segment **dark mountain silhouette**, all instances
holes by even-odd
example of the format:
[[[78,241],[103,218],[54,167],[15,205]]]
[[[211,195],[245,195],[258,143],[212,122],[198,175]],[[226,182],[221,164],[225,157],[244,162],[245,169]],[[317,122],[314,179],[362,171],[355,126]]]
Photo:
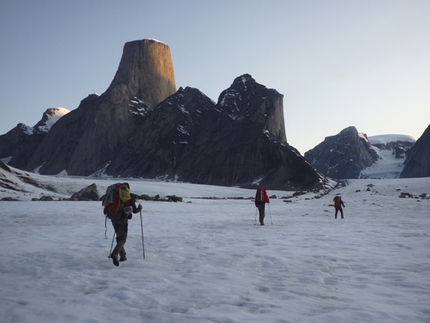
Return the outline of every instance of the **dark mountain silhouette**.
[[[416,142],[409,152],[407,159],[405,161],[403,170],[400,175],[401,178],[430,177],[430,124],[422,135]]]
[[[351,126],[343,130],[337,135],[326,137],[325,140],[314,148],[305,153],[305,159],[319,171],[325,175],[334,179],[351,179],[358,178],[362,170],[372,165],[378,158],[376,151],[371,146],[366,136],[362,134],[360,135],[355,127]]]

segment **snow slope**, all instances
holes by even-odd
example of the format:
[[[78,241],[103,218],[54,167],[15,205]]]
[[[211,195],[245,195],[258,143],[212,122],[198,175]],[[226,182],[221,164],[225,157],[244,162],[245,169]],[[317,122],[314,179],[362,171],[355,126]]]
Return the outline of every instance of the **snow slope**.
[[[256,212],[252,201],[245,199],[204,199],[196,197],[247,197],[255,195],[253,191],[241,189],[188,184],[141,181],[130,181],[132,190],[139,194],[174,194],[184,197],[183,203],[144,202],[143,221],[146,257],[143,261],[139,213],[130,221],[127,245],[128,261],[115,268],[108,257],[113,231],[109,223],[106,240],[101,204],[97,202],[29,202],[27,193],[15,193],[28,200],[17,202],[0,202],[1,217],[0,242],[3,248],[0,264],[0,315],[2,323],[32,322],[154,322],[195,323],[216,322],[295,322],[430,322],[430,199],[416,197],[424,193],[430,196],[430,182],[428,178],[417,179],[354,180],[348,185],[321,197],[311,193],[288,199],[272,198],[267,213],[265,226],[255,225]],[[45,177],[39,178],[65,196],[96,181],[76,178]],[[335,219],[331,201],[335,194],[341,194],[346,204],[345,219]],[[100,191],[112,182],[108,180],[97,180]],[[408,193],[415,198],[399,198],[400,193]],[[267,192],[288,196],[293,192]],[[0,189],[0,198],[11,193]],[[36,194],[42,194],[44,190],[35,189]]]
[[[383,135],[371,136],[367,138],[379,156],[379,160],[371,166],[363,170],[360,175],[360,178],[373,178],[380,179],[397,178],[400,174],[404,167],[404,163],[405,159],[395,158],[392,149],[380,149],[374,145],[387,145],[391,143],[402,142],[408,142],[412,144],[415,143],[415,139],[412,137],[407,135],[393,134],[387,134]]]
[[[378,154],[380,158],[372,165],[363,170],[360,175],[361,178],[378,178],[380,179],[397,178],[403,169],[405,159],[396,159],[391,150],[385,149],[380,149],[376,147],[373,147]]]

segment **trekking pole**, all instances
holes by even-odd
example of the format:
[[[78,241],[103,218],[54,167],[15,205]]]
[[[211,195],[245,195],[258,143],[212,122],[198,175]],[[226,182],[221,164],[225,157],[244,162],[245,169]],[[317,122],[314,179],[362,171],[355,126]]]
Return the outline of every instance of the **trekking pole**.
[[[140,215],[141,225],[141,229],[142,243],[143,255],[143,259],[145,259],[145,252],[144,241],[143,226],[142,214],[142,210],[140,210]]]
[[[269,207],[269,213],[271,221],[271,225],[273,225],[272,217],[271,212],[270,203],[268,203]]]
[[[112,251],[114,240],[116,234],[115,231],[114,232],[111,244],[110,251],[108,257],[109,258],[111,258]]]
[[[257,211],[257,207],[255,213],[254,225],[256,225]]]

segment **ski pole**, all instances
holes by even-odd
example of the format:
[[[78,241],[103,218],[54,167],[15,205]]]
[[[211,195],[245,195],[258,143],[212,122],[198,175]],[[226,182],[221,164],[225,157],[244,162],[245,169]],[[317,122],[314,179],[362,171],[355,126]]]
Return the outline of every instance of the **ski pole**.
[[[272,217],[271,212],[270,203],[268,203],[269,207],[269,213],[271,221],[271,225],[273,225]]]
[[[116,234],[115,231],[114,232],[111,245],[110,250],[108,257],[109,258],[111,258],[112,251],[114,240]]]
[[[145,252],[144,241],[143,226],[142,214],[142,210],[140,210],[140,215],[141,225],[141,229],[142,243],[143,255],[143,259],[145,259]]]
[[[255,213],[254,225],[256,225],[257,211],[257,207]]]

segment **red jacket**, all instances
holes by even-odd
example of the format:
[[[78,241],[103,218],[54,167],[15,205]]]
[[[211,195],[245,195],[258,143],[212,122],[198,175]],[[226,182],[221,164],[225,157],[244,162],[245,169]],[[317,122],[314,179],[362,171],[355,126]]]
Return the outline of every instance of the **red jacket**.
[[[336,196],[333,198],[334,206],[337,209],[341,209],[341,206],[345,207],[344,203],[341,198],[340,196]]]
[[[255,198],[255,206],[257,207],[266,203],[270,203],[270,201],[266,191],[263,187],[261,187],[257,189],[257,190]]]

